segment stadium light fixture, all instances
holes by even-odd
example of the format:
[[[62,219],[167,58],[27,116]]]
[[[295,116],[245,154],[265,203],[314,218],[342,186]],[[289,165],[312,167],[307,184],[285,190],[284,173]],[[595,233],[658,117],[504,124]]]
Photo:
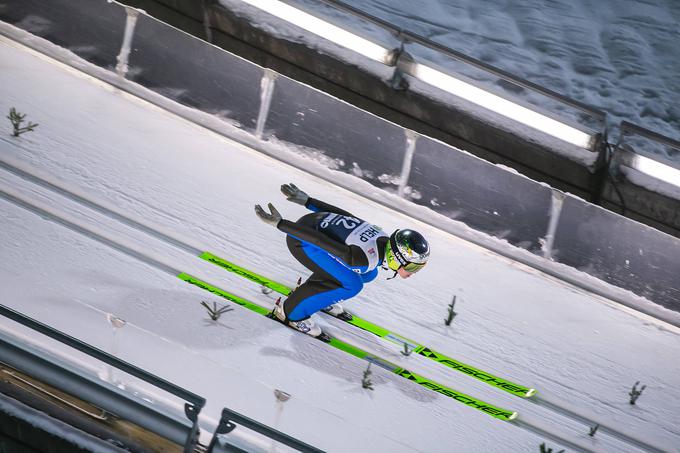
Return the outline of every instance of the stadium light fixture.
[[[406,73],[427,83],[480,106],[579,147],[590,150],[594,140],[590,134],[469,84],[426,65],[413,62]],[[390,66],[394,66],[394,55],[393,51],[343,29],[279,0],[241,0],[248,4],[297,26],[327,40],[335,43],[383,64]]]
[[[631,153],[625,163],[633,169],[669,184],[680,188],[680,169],[675,168],[653,159],[637,154],[633,154]]]
[[[592,135],[534,111],[446,74],[429,66],[413,62],[411,75],[420,80],[487,109],[579,147],[590,150],[592,146]]]
[[[390,50],[354,34],[283,2],[276,0],[241,0],[248,4],[280,18],[325,39],[352,50],[373,60],[389,66],[393,58]]]

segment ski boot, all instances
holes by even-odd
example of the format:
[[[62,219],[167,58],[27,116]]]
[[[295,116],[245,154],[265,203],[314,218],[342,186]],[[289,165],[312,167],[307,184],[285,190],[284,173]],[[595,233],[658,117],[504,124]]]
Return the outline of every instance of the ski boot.
[[[283,309],[282,304],[279,299],[276,304],[274,309],[269,317],[274,319],[293,329],[325,342],[330,342],[331,337],[320,329],[311,318],[312,317],[297,321],[288,320]]]
[[[343,321],[348,322],[352,320],[353,316],[349,312],[345,311],[343,307],[339,303],[335,303],[321,310],[324,311],[323,312],[333,316]]]

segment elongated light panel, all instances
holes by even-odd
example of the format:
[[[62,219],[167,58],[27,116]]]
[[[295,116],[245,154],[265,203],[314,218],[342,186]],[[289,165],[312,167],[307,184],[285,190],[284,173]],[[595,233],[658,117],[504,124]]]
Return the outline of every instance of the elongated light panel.
[[[494,112],[520,122],[528,126],[585,149],[590,149],[592,139],[591,135],[541,114],[476,87],[423,64],[416,63],[413,76],[425,82]]]
[[[241,0],[246,3],[269,13],[321,37],[335,43],[352,50],[369,58],[384,64],[388,64],[390,51],[381,46],[349,32],[332,24],[282,2],[277,0]]]
[[[634,154],[631,160],[630,166],[636,170],[677,187],[680,187],[680,170],[644,156],[636,154]]]

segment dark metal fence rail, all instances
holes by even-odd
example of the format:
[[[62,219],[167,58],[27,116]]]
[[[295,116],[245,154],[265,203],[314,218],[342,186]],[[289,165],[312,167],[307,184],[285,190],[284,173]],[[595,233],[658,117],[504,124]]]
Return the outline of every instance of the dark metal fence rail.
[[[622,121],[620,127],[620,132],[622,137],[631,134],[635,134],[647,138],[664,145],[671,147],[680,151],[680,142],[650,130],[626,121]]]
[[[0,305],[0,315],[12,320],[40,333],[60,342],[129,374],[147,382],[163,390],[189,402],[199,409],[203,407],[205,403],[205,399],[199,396],[131,364],[103,351],[31,318],[3,305]]]
[[[231,432],[239,425],[262,434],[271,439],[302,452],[309,453],[323,453],[323,451],[296,439],[288,435],[249,418],[227,408],[224,408],[217,428],[206,453],[212,453],[217,444],[217,437],[221,434],[227,434]]]
[[[197,444],[199,431],[197,422],[198,414],[205,404],[205,399],[195,394],[92,346],[12,309],[0,304],[0,315],[53,339],[155,386],[188,402],[185,406],[185,415],[193,423],[184,446],[184,453],[192,452]],[[231,433],[239,425],[261,434],[275,441],[305,453],[323,453],[323,451],[286,434],[227,408],[223,408],[221,417],[212,439],[208,448],[209,453],[217,448],[218,435]],[[64,371],[59,375],[71,377],[68,379],[80,379],[78,386],[83,387],[87,385],[86,380]],[[20,351],[13,348],[12,352],[15,357],[20,354],[26,357],[33,354],[24,351]],[[117,407],[132,411],[134,407],[130,404],[118,404]],[[45,360],[34,359],[40,361],[43,368],[48,366],[54,370],[57,366],[47,364]],[[235,447],[229,446],[229,451],[244,451]],[[143,417],[148,418],[153,415],[147,411]],[[7,343],[4,347],[11,347]],[[53,371],[49,375],[56,375]],[[122,413],[117,415],[126,416]]]
[[[198,428],[197,420],[199,412],[205,406],[205,399],[191,392],[103,351],[27,316],[0,304],[0,315],[12,320],[20,324],[105,363],[178,397],[186,401],[185,408],[185,414],[192,423],[192,428],[185,445],[185,451],[191,451],[197,440]]]

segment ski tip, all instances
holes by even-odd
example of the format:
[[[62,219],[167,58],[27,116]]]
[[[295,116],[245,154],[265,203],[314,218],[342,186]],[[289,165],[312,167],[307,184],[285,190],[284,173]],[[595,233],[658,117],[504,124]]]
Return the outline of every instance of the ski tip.
[[[537,393],[536,389],[531,388],[529,389],[528,389],[524,396],[527,398],[529,398],[533,396]]]
[[[516,412],[511,412],[513,413],[509,415],[507,419],[507,421],[511,421],[516,419],[518,417],[518,413]]]

